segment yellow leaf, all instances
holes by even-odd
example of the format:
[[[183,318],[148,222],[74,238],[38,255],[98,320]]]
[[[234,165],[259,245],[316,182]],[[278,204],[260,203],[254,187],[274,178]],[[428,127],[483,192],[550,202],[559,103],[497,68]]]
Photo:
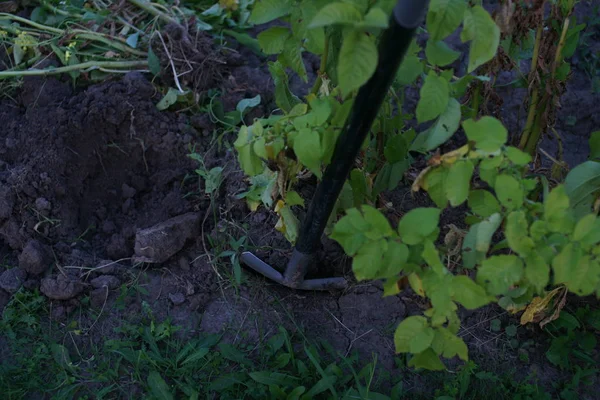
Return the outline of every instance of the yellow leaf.
[[[432,168],[430,165],[423,170],[421,171],[413,183],[411,188],[413,192],[418,192],[422,187],[425,191],[427,189],[424,185],[425,181],[425,177],[426,175]]]
[[[469,152],[469,146],[468,144],[466,145],[461,147],[461,148],[454,150],[442,155],[441,158],[441,162],[447,166],[454,164],[457,160],[461,158]]]
[[[521,317],[521,326],[531,322],[538,321],[545,316],[548,306],[550,302],[564,287],[559,287],[546,294],[546,297],[535,297],[527,307],[525,311]]]

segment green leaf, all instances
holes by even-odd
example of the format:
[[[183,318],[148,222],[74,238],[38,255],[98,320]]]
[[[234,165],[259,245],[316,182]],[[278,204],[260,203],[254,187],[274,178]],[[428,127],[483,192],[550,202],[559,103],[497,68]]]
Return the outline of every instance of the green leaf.
[[[416,114],[418,123],[426,122],[436,118],[442,114],[447,109],[450,97],[449,96],[449,88],[448,81],[442,77],[438,76],[432,69],[425,79],[424,83],[420,90],[420,98],[417,105]]]
[[[587,161],[574,168],[570,171],[565,179],[564,185],[572,207],[576,209],[577,216],[580,217],[589,213],[600,189],[600,162],[591,161]]]
[[[451,288],[451,294],[454,300],[463,305],[467,309],[477,309],[489,303],[494,299],[488,296],[484,288],[476,283],[467,276],[463,275],[453,276]]]
[[[525,276],[530,283],[540,292],[545,288],[549,281],[550,268],[544,259],[537,251],[533,251],[528,254],[524,259],[525,263]]]
[[[494,188],[497,197],[501,204],[509,210],[520,208],[522,206],[524,199],[524,192],[519,182],[513,177],[509,175],[503,174],[497,176],[495,181]]]
[[[452,206],[455,207],[467,200],[472,176],[474,171],[474,164],[469,160],[459,160],[451,166],[447,177],[446,196]]]
[[[318,176],[321,176],[320,166],[321,168],[321,159],[322,151],[321,147],[320,136],[318,132],[309,128],[304,128],[300,130],[296,136],[295,135],[293,148],[300,162]]]
[[[178,101],[179,90],[174,88],[169,88],[168,92],[163,97],[156,105],[157,109],[162,111],[167,109]]]
[[[348,209],[345,216],[337,222],[330,237],[339,243],[343,247],[346,254],[353,256],[368,240],[378,240],[390,236],[393,232],[389,223],[385,216],[373,207],[367,205],[363,205],[360,212],[357,208]]]
[[[289,28],[276,26],[268,29],[258,34],[257,37],[260,46],[263,52],[268,55],[277,54],[283,51],[284,44],[290,35]]]
[[[405,86],[411,85],[423,72],[423,63],[420,58],[416,55],[409,55],[411,54],[405,56],[397,72],[395,80],[398,84]]]
[[[350,174],[350,183],[352,190],[354,201],[354,206],[359,207],[364,204],[366,200],[369,195],[369,191],[366,178],[364,172],[358,169],[353,169]]]
[[[374,7],[369,10],[365,16],[363,21],[355,24],[356,27],[373,28],[381,28],[383,29],[388,27],[389,20],[388,16],[382,9],[377,7]]]
[[[283,66],[280,62],[269,62],[268,67],[274,82],[275,88],[275,99],[277,106],[281,108],[285,112],[290,112],[293,108],[295,106],[302,102],[290,91],[288,84],[288,77]]]
[[[463,241],[462,251],[463,263],[466,268],[473,268],[483,260],[487,254],[494,234],[502,222],[502,218],[499,213],[495,213],[482,222],[472,225],[469,230]]]
[[[220,352],[222,356],[228,360],[236,362],[238,364],[248,365],[252,365],[252,361],[249,360],[244,354],[244,353],[232,345],[227,343],[220,343],[218,347]]]
[[[394,340],[396,351],[396,353],[405,353],[409,352],[414,353],[419,353],[429,348],[436,332],[429,326],[427,319],[421,316],[410,316],[403,320],[396,329],[394,336]]]
[[[288,191],[286,194],[285,201],[286,205],[291,206],[299,205],[303,207],[305,205],[304,201],[296,191]]]
[[[506,218],[505,236],[511,249],[524,258],[534,249],[535,245],[532,239],[527,235],[529,226],[526,216],[525,211],[512,211]]]
[[[463,340],[451,332],[446,328],[437,328],[435,334],[431,347],[438,355],[441,355],[446,358],[450,358],[457,356],[464,361],[468,361],[468,350],[466,345]]]
[[[352,265],[353,273],[358,281],[369,279],[374,279],[379,277],[379,273],[382,263],[382,258],[387,250],[387,242],[384,240],[375,240],[368,242],[361,247],[353,258]]]
[[[393,136],[392,136],[387,140],[386,145],[384,149],[384,155],[387,161],[392,164],[399,162],[405,159],[407,155],[408,150],[408,146],[405,139],[403,135],[398,134]]]
[[[169,386],[157,371],[151,371],[148,376],[147,381],[151,393],[153,397],[159,400],[171,400],[174,398]]]
[[[590,151],[589,158],[592,159],[600,159],[600,131],[596,131],[591,133],[589,141]]]
[[[137,33],[132,34],[127,37],[126,42],[131,48],[137,48],[137,46],[139,38],[139,32],[135,32]]]
[[[524,166],[530,163],[533,160],[529,154],[522,151],[517,148],[513,147],[506,147],[506,155],[509,160],[514,164],[520,166]]]
[[[160,61],[156,54],[153,51],[151,46],[149,46],[148,49],[148,66],[149,68],[151,73],[155,76],[159,75],[161,71]]]
[[[293,2],[290,0],[257,0],[254,5],[252,12],[249,19],[249,22],[257,25],[267,23],[291,13],[293,9]]]
[[[489,258],[483,261],[481,266],[478,270],[477,277],[477,281],[481,284],[485,286],[488,292],[493,295],[500,295],[505,293],[515,284],[520,280],[523,274],[523,263],[516,255],[497,255]]]
[[[254,96],[256,97],[251,98],[247,98],[240,100],[236,106],[236,110],[240,112],[241,113],[243,113],[248,109],[255,107],[260,104],[261,100],[261,96],[259,95]]]
[[[297,73],[304,82],[307,82],[307,74],[304,62],[302,57],[302,53],[301,48],[295,38],[290,37],[284,42],[283,50],[278,58],[285,62],[285,65],[289,66],[293,71]]]
[[[460,33],[462,42],[471,41],[469,54],[468,73],[470,73],[483,64],[491,60],[496,55],[500,40],[500,29],[487,11],[482,6],[475,6],[465,11],[463,25],[463,31]]]
[[[441,40],[447,37],[458,28],[463,18],[468,3],[464,0],[431,0],[426,20],[426,26],[431,38],[434,40]]]
[[[566,188],[564,185],[559,185],[552,190],[549,194],[548,198],[544,201],[544,218],[549,221],[554,216],[558,214],[564,213],[569,207],[570,203]]]
[[[268,385],[273,385],[286,387],[291,386],[295,386],[300,383],[300,379],[293,376],[282,373],[273,372],[269,371],[258,371],[254,372],[250,372],[249,375],[253,380],[261,384]]]
[[[450,64],[457,60],[461,53],[452,49],[443,41],[436,41],[431,39],[427,42],[426,49],[426,56],[428,61],[433,65],[442,67]]]
[[[437,168],[428,172],[425,177],[425,181],[423,187],[428,193],[430,197],[435,203],[437,207],[442,208],[446,208],[447,204],[446,189],[447,184],[448,168]]]
[[[422,352],[413,356],[408,363],[408,366],[418,368],[437,371],[438,370],[444,370],[445,368],[444,364],[440,360],[438,355],[430,348]]]
[[[484,218],[501,211],[500,205],[495,196],[486,190],[474,190],[469,193],[468,204],[470,209],[476,214]]]
[[[419,134],[413,142],[410,148],[411,151],[426,152],[436,149],[447,141],[457,130],[460,124],[461,116],[461,110],[460,103],[454,98],[450,98],[446,109],[432,125],[432,126],[425,131]]]
[[[334,2],[327,5],[320,9],[317,14],[310,23],[309,28],[314,28],[327,26],[337,24],[353,25],[358,22],[362,21],[363,18],[361,13],[354,5],[340,2]]]
[[[439,275],[443,275],[446,273],[446,269],[440,260],[440,255],[432,241],[427,240],[424,245],[422,255],[423,259],[432,269],[432,271]]]
[[[417,245],[433,235],[437,235],[439,232],[438,226],[441,210],[436,208],[416,208],[404,215],[400,221],[398,227],[398,231],[401,236],[403,242],[409,245]]]
[[[254,151],[252,143],[254,138],[253,130],[254,128],[254,124],[252,127],[242,126],[239,131],[236,141],[233,143],[238,153],[238,160],[246,175],[254,176],[262,173],[264,169],[263,161],[258,157]]]
[[[403,177],[405,172],[409,169],[409,163],[407,159],[393,164],[386,163],[378,173],[373,186],[373,195],[376,195],[386,190],[392,190],[396,188]]]
[[[337,68],[339,85],[343,93],[347,94],[360,87],[370,78],[375,71],[378,60],[378,51],[373,39],[360,31],[353,31],[344,37],[339,54],[338,66]]]
[[[472,119],[463,121],[462,125],[469,141],[475,142],[477,148],[485,152],[492,153],[497,151],[506,143],[508,136],[507,130],[500,121],[492,117],[486,116],[476,121]]]
[[[388,243],[387,250],[384,254],[382,264],[377,274],[377,278],[389,278],[391,279],[398,276],[408,259],[410,253],[407,246],[394,240],[391,240],[386,243]]]

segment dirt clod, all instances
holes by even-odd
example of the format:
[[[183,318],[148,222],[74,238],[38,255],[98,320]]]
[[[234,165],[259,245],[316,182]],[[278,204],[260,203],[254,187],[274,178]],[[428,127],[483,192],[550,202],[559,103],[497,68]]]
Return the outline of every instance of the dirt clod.
[[[19,268],[12,268],[3,272],[0,276],[0,288],[4,290],[9,293],[16,293],[26,280],[27,274],[23,269]]]
[[[121,281],[116,277],[112,275],[103,275],[98,277],[91,280],[90,282],[93,287],[97,289],[105,287],[108,287],[109,290],[113,290],[117,288],[121,285]]]
[[[75,297],[82,292],[84,288],[84,284],[78,281],[69,278],[59,274],[56,278],[48,278],[42,279],[40,288],[41,292],[49,298],[55,300],[67,300]]]
[[[48,269],[51,259],[49,252],[43,244],[37,240],[33,239],[28,241],[22,252],[19,256],[19,266],[28,273],[34,275],[39,275],[43,273]]]
[[[186,299],[184,294],[179,292],[175,293],[170,293],[168,296],[171,301],[174,305],[180,305],[184,303]]]
[[[140,230],[136,233],[134,262],[159,263],[164,262],[183,248],[187,240],[199,235],[199,229],[200,215],[197,213],[188,213],[173,218],[146,229]]]
[[[114,274],[121,266],[121,265],[114,261],[110,260],[101,260],[97,265],[95,269],[95,272],[97,272],[101,274],[109,274],[107,275]]]
[[[101,309],[105,303],[108,297],[108,290],[105,286],[101,288],[95,289],[90,293],[90,304],[93,308],[97,309]]]
[[[14,194],[10,188],[5,186],[0,186],[0,220],[9,218],[13,210],[15,203]]]

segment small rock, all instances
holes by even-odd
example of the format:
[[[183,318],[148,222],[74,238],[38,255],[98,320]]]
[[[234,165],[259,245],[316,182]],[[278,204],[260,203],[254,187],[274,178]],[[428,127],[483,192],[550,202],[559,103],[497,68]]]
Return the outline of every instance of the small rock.
[[[46,271],[51,260],[49,253],[43,244],[37,240],[33,239],[27,243],[19,257],[19,266],[27,272],[28,274],[39,275]]]
[[[184,303],[186,299],[184,294],[179,292],[177,293],[170,293],[168,296],[171,301],[174,305],[180,305]]]
[[[123,204],[122,207],[122,211],[125,215],[126,214],[131,210],[134,208],[134,201],[132,198],[128,198]]]
[[[136,193],[136,189],[124,183],[122,186],[122,194],[123,198],[127,199],[132,198],[134,197]]]
[[[119,287],[121,284],[120,280],[116,277],[112,275],[103,275],[98,277],[91,280],[90,282],[93,287],[97,289],[105,287],[108,287],[109,290],[113,290]]]
[[[65,300],[73,298],[82,292],[84,288],[84,284],[79,281],[70,279],[62,275],[59,275],[55,278],[46,278],[41,280],[40,291],[49,298],[55,300]]]
[[[28,274],[22,269],[18,268],[12,268],[3,272],[0,276],[0,288],[4,290],[9,293],[14,293],[19,290],[25,281]]]
[[[38,211],[47,211],[51,209],[51,204],[46,198],[40,197],[38,198],[37,198],[35,202],[35,206]]]
[[[133,258],[133,262],[161,263],[165,261],[182,249],[188,239],[198,236],[200,229],[200,215],[196,213],[188,213],[169,219],[150,228],[137,231],[135,242],[135,254]]]
[[[101,309],[105,303],[108,297],[108,292],[107,288],[100,288],[93,290],[90,294],[90,304],[93,308],[97,309]]]

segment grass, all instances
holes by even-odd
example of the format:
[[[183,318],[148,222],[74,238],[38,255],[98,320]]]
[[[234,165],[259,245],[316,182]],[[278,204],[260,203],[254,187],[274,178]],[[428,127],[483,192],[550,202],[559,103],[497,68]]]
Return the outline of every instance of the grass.
[[[148,304],[142,303],[142,314],[134,319],[111,316],[112,329],[101,334],[82,327],[83,315],[94,325],[100,318],[108,318],[87,307],[85,299],[72,317],[80,319],[62,323],[51,320],[47,300],[38,293],[22,290],[16,293],[4,311],[0,323],[0,384],[5,399],[41,398],[64,399],[105,399],[124,398],[179,399],[309,399],[313,398],[368,399],[434,398],[438,400],[491,398],[498,399],[576,399],[592,384],[598,371],[591,356],[596,343],[590,337],[598,318],[597,311],[580,308],[574,316],[566,312],[549,330],[555,337],[548,351],[550,361],[556,358],[563,373],[571,377],[547,393],[537,382],[535,376],[524,377],[513,371],[499,373],[481,368],[472,361],[452,372],[441,373],[412,371],[405,368],[406,358],[397,358],[397,368],[391,373],[380,366],[375,355],[368,361],[356,354],[341,355],[327,342],[308,339],[301,330],[291,333],[282,327],[265,340],[228,343],[225,333],[188,336],[168,319],[159,321]],[[114,310],[137,292],[135,285],[123,288]]]

